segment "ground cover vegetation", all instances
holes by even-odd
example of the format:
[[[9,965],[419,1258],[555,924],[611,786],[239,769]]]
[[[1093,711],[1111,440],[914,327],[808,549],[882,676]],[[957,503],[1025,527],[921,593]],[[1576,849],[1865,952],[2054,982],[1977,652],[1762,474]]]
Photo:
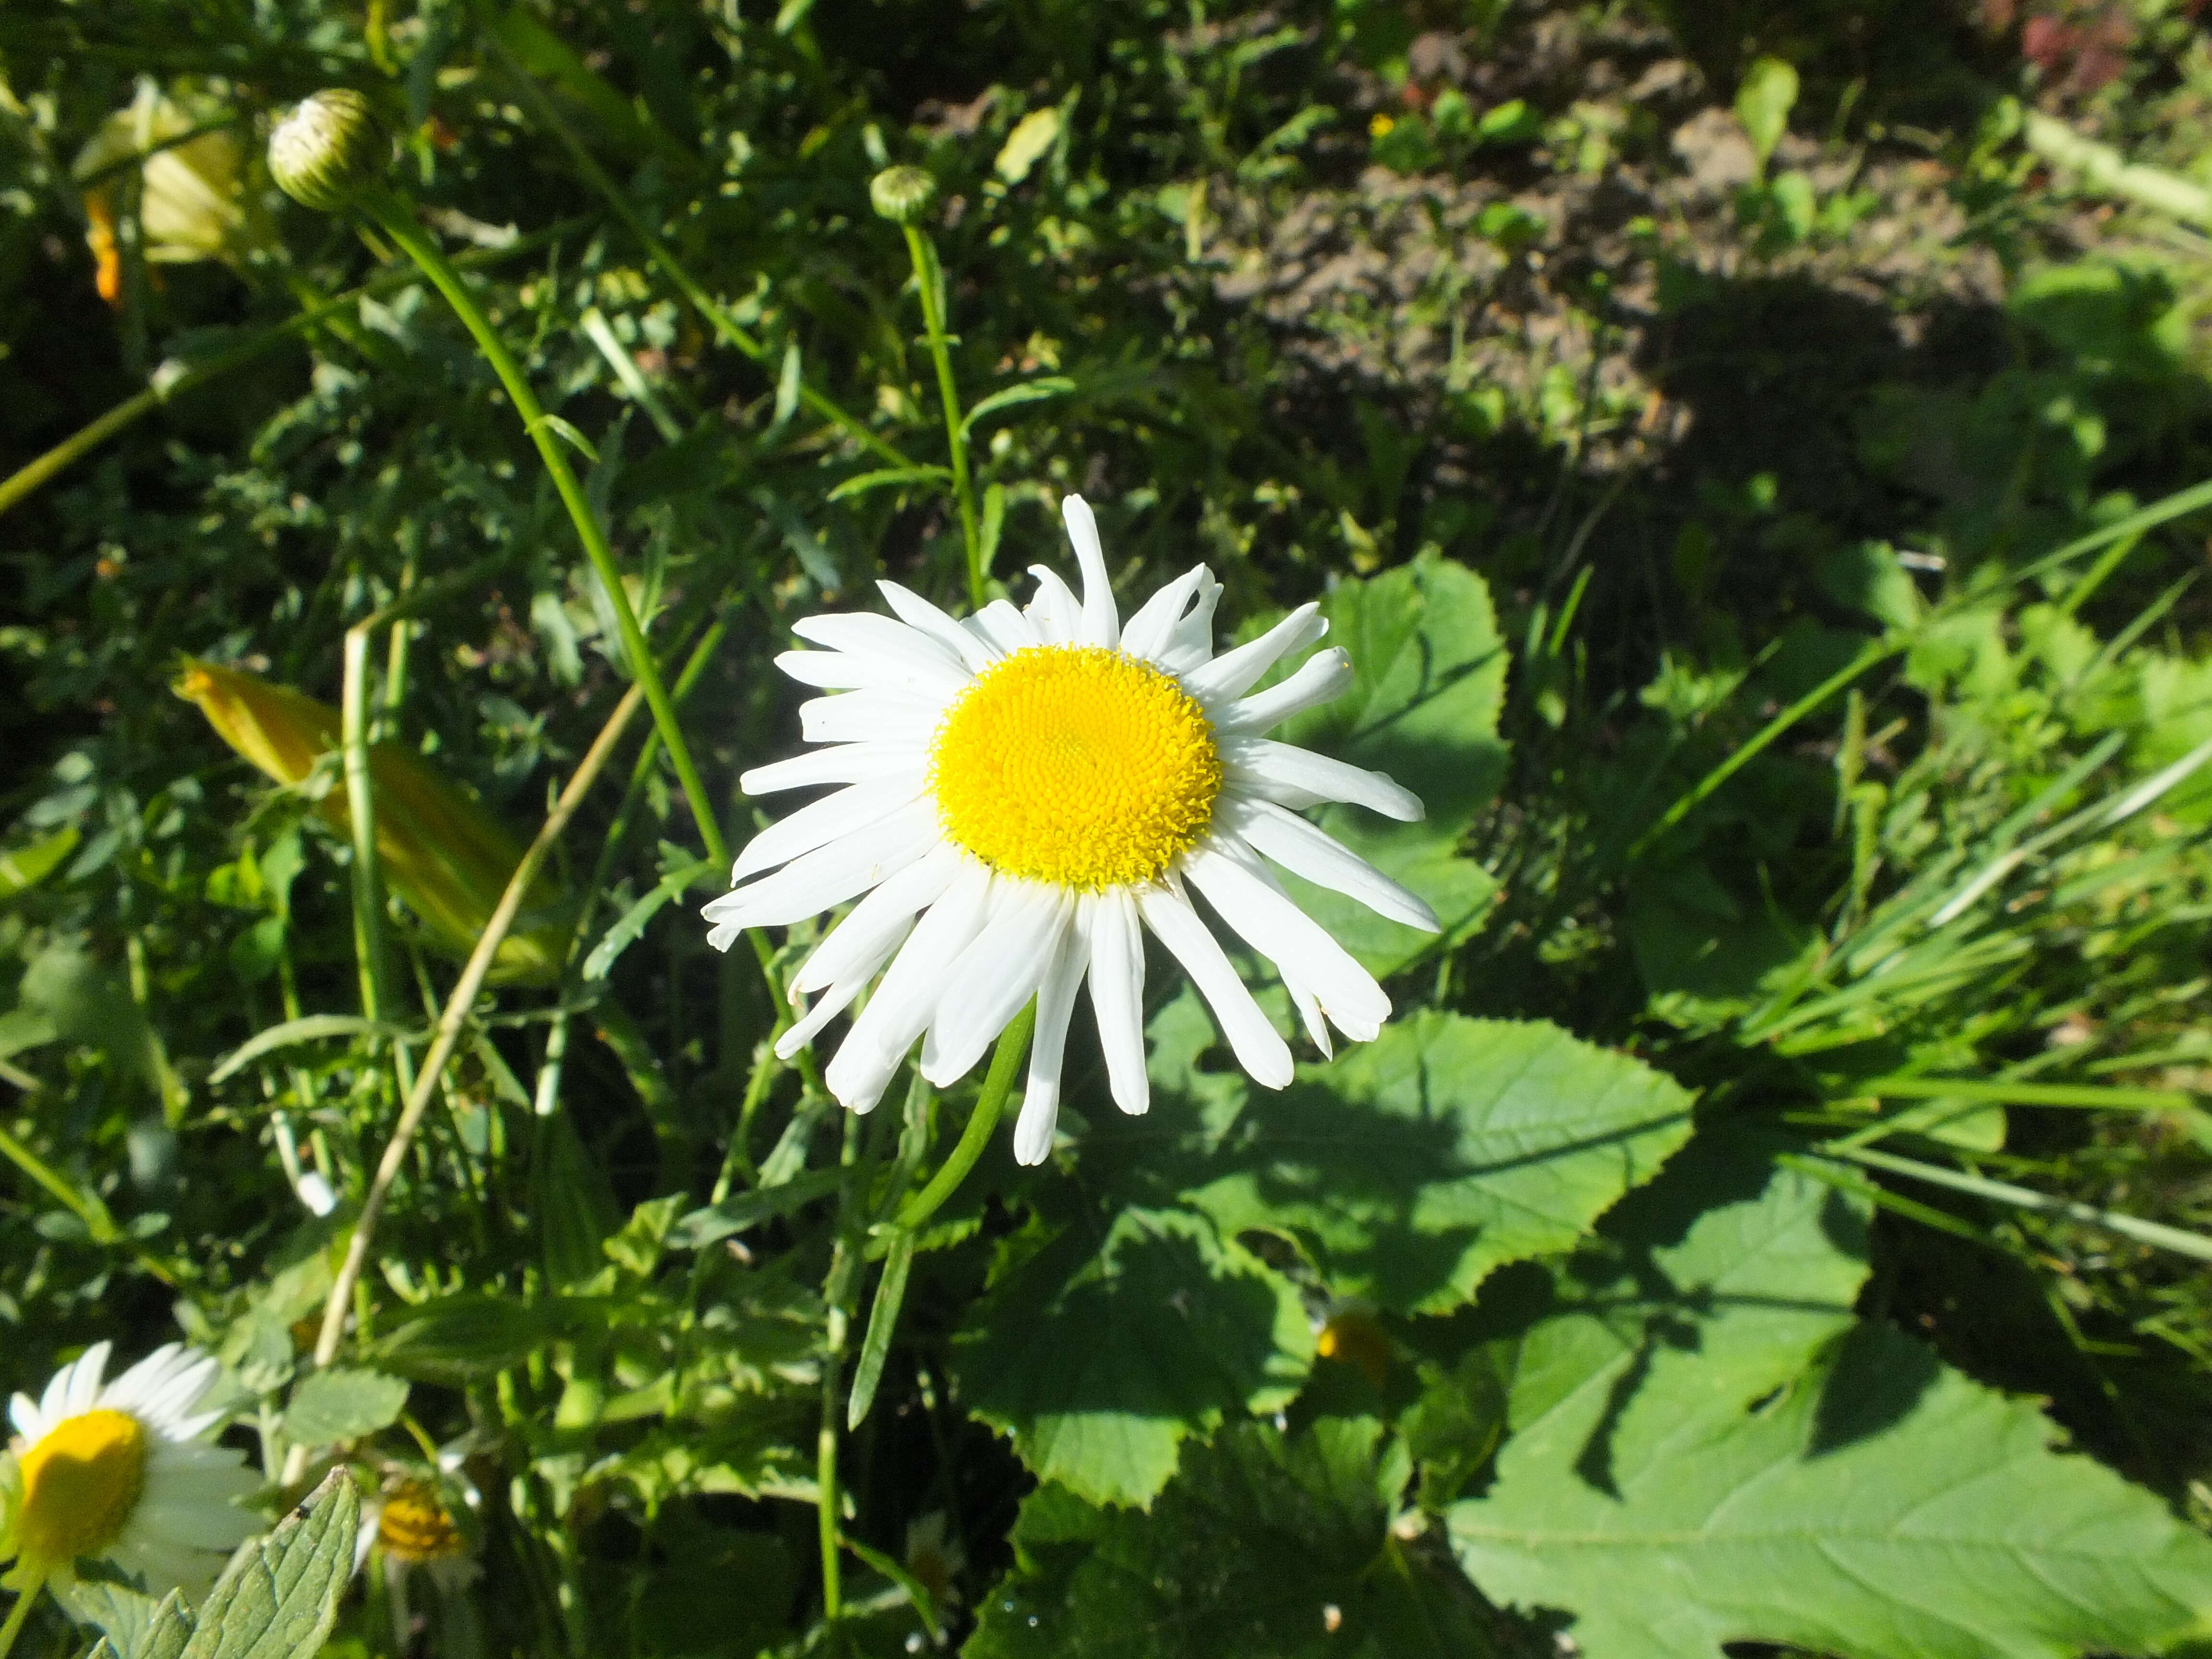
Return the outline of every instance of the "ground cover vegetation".
[[[0,1488],[9,1646],[26,1654],[766,1654],[1999,1656],[2193,1651],[2212,1639],[2212,1035],[2206,1032],[2212,693],[2203,568],[2212,520],[2212,53],[2194,6],[2155,0],[1901,4],[1189,3],[15,0],[0,27],[0,537],[11,584],[0,631],[0,1388],[30,1396]],[[827,922],[764,929],[717,955],[697,915],[769,811],[737,778],[798,750],[799,690],[771,666],[809,615],[881,609],[879,576],[962,613],[1072,565],[1059,514],[1068,493],[1095,505],[1122,612],[1202,559],[1240,639],[1316,600],[1354,667],[1351,690],[1276,734],[1414,790],[1419,823],[1330,805],[1316,820],[1434,910],[1431,936],[1288,876],[1291,895],[1391,991],[1390,1024],[1261,1089],[1159,950],[1145,1009],[1150,1112],[1125,1115],[1083,1018],[1042,1163],[1012,1154],[1025,1020],[960,1082],[901,1075],[870,1115],[840,1109],[780,995]],[[252,1539],[213,1588],[118,1545],[113,1516],[168,1501],[128,1414],[158,1395],[180,1447],[205,1376],[179,1356],[94,1394],[100,1376],[179,1340],[217,1359],[224,1441],[192,1465],[252,1485]],[[280,195],[264,157],[285,110],[331,87],[369,161]],[[1237,959],[1286,1036],[1293,1002],[1249,954]]]

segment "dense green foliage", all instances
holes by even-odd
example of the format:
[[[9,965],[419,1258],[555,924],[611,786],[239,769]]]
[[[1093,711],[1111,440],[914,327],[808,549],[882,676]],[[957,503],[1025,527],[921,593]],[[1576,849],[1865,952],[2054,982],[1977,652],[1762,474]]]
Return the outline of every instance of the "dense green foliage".
[[[1865,1659],[2165,1652],[2212,1639],[2211,619],[2199,580],[2212,509],[2212,45],[2169,0],[1898,4],[1188,3],[453,0],[12,0],[0,13],[0,1391],[32,1391],[89,1343],[204,1345],[276,1524],[195,1612],[106,1582],[89,1595],[116,1655],[1542,1655],[1711,1659],[1729,1643]],[[1394,1022],[1271,1094],[1239,1071],[1200,1000],[1153,953],[1147,1116],[1120,1115],[1081,1018],[1053,1157],[1018,1168],[1005,1126],[940,1207],[929,1184],[1002,1074],[841,1113],[811,1059],[776,1060],[777,987],[823,931],[809,922],[714,955],[696,915],[764,812],[736,779],[797,746],[791,623],[896,580],[957,611],[1069,565],[1058,501],[1095,503],[1124,611],[1202,558],[1241,636],[1316,599],[1358,678],[1279,735],[1415,789],[1420,823],[1331,806],[1315,820],[1433,905],[1434,938],[1291,878],[1285,884],[1392,991]],[[258,157],[288,106],[342,84],[392,134],[389,189],[332,216],[286,200]],[[462,973],[525,845],[563,823],[483,980]],[[82,1654],[97,1636],[40,1602],[16,1651]],[[634,616],[673,709],[638,707]],[[387,1206],[356,1232],[412,1093]],[[378,1543],[339,1598],[356,1498]]]

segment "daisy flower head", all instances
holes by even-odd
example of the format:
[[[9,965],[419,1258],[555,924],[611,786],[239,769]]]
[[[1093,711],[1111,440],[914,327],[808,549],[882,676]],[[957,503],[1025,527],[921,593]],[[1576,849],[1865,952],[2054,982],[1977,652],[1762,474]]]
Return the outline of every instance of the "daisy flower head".
[[[1297,814],[1319,802],[1352,802],[1408,822],[1423,815],[1419,799],[1386,776],[1266,738],[1267,730],[1348,689],[1352,668],[1340,649],[1321,650],[1265,691],[1251,690],[1279,661],[1321,641],[1328,623],[1309,603],[1249,643],[1216,654],[1212,619],[1221,589],[1204,564],[1164,586],[1123,623],[1117,612],[1092,512],[1079,495],[1061,503],[1083,582],[1079,599],[1050,568],[1033,567],[1037,591],[1024,609],[1001,599],[961,621],[892,581],[878,584],[894,615],[817,615],[793,624],[795,635],[824,649],[785,653],[777,665],[827,695],[801,705],[801,737],[825,747],[743,775],[747,794],[841,786],[759,833],[736,860],[732,890],[704,907],[713,946],[726,950],[744,929],[792,924],[858,898],[792,978],[793,999],[816,998],[776,1045],[786,1059],[874,985],[824,1074],[829,1088],[848,1109],[871,1110],[918,1038],[924,1078],[942,1087],[965,1074],[1034,996],[1037,1018],[1014,1150],[1023,1164],[1042,1163],[1053,1144],[1070,1018],[1086,979],[1115,1102],[1133,1115],[1149,1105],[1142,1030],[1146,929],[1197,983],[1243,1070],[1270,1089],[1291,1081],[1292,1057],[1193,901],[1201,896],[1227,927],[1276,968],[1316,1045],[1330,1053],[1329,1026],[1358,1041],[1373,1038],[1389,1013],[1389,999],[1364,968],[1283,890],[1271,863],[1419,929],[1438,928],[1430,908]]]
[[[43,1584],[68,1608],[78,1561],[94,1559],[137,1579],[155,1597],[179,1588],[196,1599],[204,1593],[234,1547],[261,1529],[259,1522],[234,1503],[260,1486],[238,1453],[207,1440],[223,1413],[198,1409],[218,1370],[215,1360],[180,1344],[167,1345],[104,1385],[102,1378],[112,1346],[103,1340],[55,1375],[39,1400],[16,1394],[9,1413],[17,1436],[0,1465],[0,1560],[15,1563],[2,1583],[24,1594]]]

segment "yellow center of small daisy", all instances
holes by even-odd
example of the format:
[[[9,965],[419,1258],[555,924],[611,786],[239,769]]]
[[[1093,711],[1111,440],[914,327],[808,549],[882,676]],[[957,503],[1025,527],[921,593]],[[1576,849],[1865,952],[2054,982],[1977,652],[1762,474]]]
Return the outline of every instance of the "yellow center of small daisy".
[[[1092,647],[1047,646],[1020,650],[980,674],[951,705],[933,742],[932,784],[945,836],[1002,873],[1092,891],[1155,879],[1206,831],[1221,783],[1222,768],[1212,730],[1201,708],[1171,677],[1121,652]]]
[[[458,1556],[465,1548],[454,1524],[442,1504],[427,1484],[410,1481],[386,1499],[377,1526],[377,1542],[389,1555],[412,1565]]]
[[[75,1416],[56,1425],[21,1456],[21,1504],[18,1518],[17,1545],[21,1559],[40,1575],[83,1556],[100,1555],[118,1540],[143,1491],[148,1449],[148,1431],[136,1418],[125,1413],[102,1408]]]

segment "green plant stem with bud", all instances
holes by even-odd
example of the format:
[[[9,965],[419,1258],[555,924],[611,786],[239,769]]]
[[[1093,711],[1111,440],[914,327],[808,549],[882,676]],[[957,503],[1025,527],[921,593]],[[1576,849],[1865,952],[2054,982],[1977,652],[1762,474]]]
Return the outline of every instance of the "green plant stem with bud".
[[[969,466],[960,401],[950,356],[944,306],[942,267],[931,244],[916,224],[902,223],[922,307],[927,344],[933,362],[945,427],[953,489],[961,520],[970,608],[980,611],[988,601],[979,521]]]
[[[384,189],[365,191],[356,204],[426,274],[457,314],[505,388],[559,494],[614,613],[625,654],[698,826],[708,855],[719,863],[730,862],[727,844],[623,582],[613,550],[564,452],[556,429],[514,356],[459,276],[403,198]]]

